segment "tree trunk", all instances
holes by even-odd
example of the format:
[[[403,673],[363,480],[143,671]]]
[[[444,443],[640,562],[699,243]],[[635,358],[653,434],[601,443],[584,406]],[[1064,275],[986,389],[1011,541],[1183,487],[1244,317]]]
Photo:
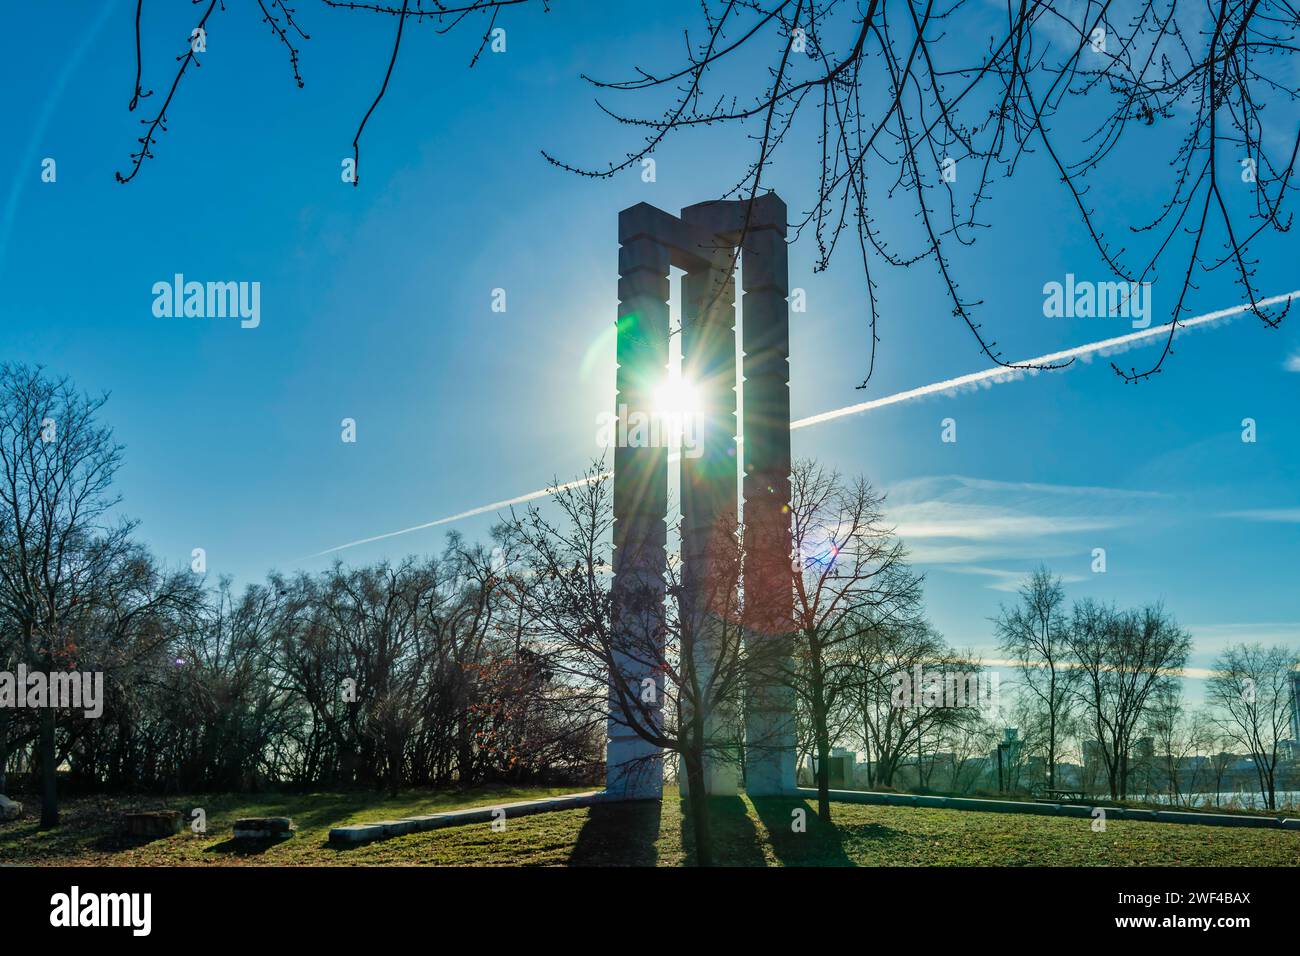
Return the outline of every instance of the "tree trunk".
[[[697,866],[711,867],[713,863],[708,801],[702,755],[702,749],[696,750],[692,747],[693,752],[682,753],[683,760],[686,765],[688,789],[688,805],[694,837]]]
[[[388,749],[388,787],[390,796],[395,798],[398,796],[401,782],[401,775],[403,748],[400,738],[395,740],[391,738]]]
[[[461,786],[468,786],[472,781],[473,748],[468,716],[463,716],[458,724],[457,743],[457,777]]]
[[[892,788],[896,759],[892,753],[887,756],[883,756],[880,758],[876,780],[876,785]]]
[[[8,734],[11,715],[9,709],[0,709],[0,794],[7,794],[7,769],[9,757],[9,738]]]
[[[818,763],[817,781],[818,791],[818,817],[825,824],[831,824],[831,813],[829,797],[829,756],[830,746],[824,719],[819,719],[817,733]]]
[[[42,809],[39,828],[43,830],[58,827],[59,821],[57,782],[57,757],[55,743],[55,709],[48,706],[42,711],[40,731],[41,775],[41,789]]]
[[[1047,772],[1048,789],[1055,789],[1056,739],[1056,717],[1055,684],[1054,677],[1049,691],[1053,698],[1049,701],[1049,721],[1048,752],[1047,757],[1048,761]]]
[[[831,813],[829,797],[829,765],[830,747],[827,711],[825,700],[824,680],[819,667],[815,667],[813,675],[812,698],[812,718],[817,750],[818,817],[824,824],[831,824]]]

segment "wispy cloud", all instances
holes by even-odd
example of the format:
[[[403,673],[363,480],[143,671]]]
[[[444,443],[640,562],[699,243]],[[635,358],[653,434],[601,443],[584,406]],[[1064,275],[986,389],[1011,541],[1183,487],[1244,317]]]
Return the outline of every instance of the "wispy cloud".
[[[1224,646],[1243,643],[1280,644],[1294,643],[1300,635],[1300,621],[1231,622],[1212,624],[1192,625],[1187,628],[1197,637],[1198,647],[1203,643]]]
[[[1294,372],[1300,372],[1300,352],[1296,352],[1287,358],[1284,363],[1284,367],[1287,371]]]
[[[1187,679],[1205,680],[1215,675],[1215,671],[1209,668],[1195,667],[1184,667],[1180,669],[1166,669],[1164,673],[1177,675]],[[995,657],[991,658],[985,657],[980,660],[985,666],[1003,668],[1014,671],[1019,669],[1022,665],[1020,661]],[[1066,661],[1056,661],[1056,667],[1067,670],[1079,670],[1080,665]],[[1046,665],[1032,664],[1034,668],[1045,667]]]
[[[1221,652],[1232,646],[1260,644],[1266,646],[1282,645],[1295,648],[1300,641],[1300,621],[1262,621],[1258,622],[1226,622],[1211,624],[1190,623],[1185,627],[1193,635],[1193,650],[1189,663],[1211,671]]]
[[[1006,544],[998,542],[948,542],[932,539],[907,539],[909,559],[916,565],[939,566],[977,565],[981,563],[994,562],[1007,558],[1009,550]],[[1072,553],[1070,548],[1041,543],[1035,550],[1036,559],[1042,561],[1058,558]]]
[[[1021,511],[1005,506],[966,504],[948,501],[929,501],[894,507],[888,511],[898,533],[904,540],[923,538],[946,538],[970,541],[1003,541],[1088,531],[1107,530],[1120,526],[1123,522],[1110,518],[1041,514]]]
[[[988,585],[989,589],[1002,592],[1017,593],[1031,574],[1028,570],[1016,570],[974,565],[952,565],[944,569],[956,573],[976,575],[990,578],[994,581]],[[1081,581],[1085,579],[1082,575],[1068,574],[1059,575],[1063,582],[1070,583]]]
[[[1271,508],[1249,509],[1219,513],[1218,517],[1263,522],[1286,523],[1300,523],[1300,507],[1292,507],[1290,508]]]
[[[986,578],[991,590],[1014,593],[1034,567],[1053,558],[1086,556],[1098,533],[1112,531],[1150,519],[1151,503],[1169,496],[1150,490],[1095,486],[1004,481],[956,475],[920,477],[903,481],[889,488],[885,510],[901,538],[908,544],[913,562],[919,567]],[[1082,576],[1070,575],[1065,581],[1082,581]]]
[[[947,477],[969,488],[982,490],[1027,492],[1058,495],[1083,495],[1102,498],[1146,498],[1150,499],[1168,497],[1165,493],[1157,491],[1115,488],[1103,486],[1087,486],[1024,482],[1011,482],[982,479],[955,475]]]

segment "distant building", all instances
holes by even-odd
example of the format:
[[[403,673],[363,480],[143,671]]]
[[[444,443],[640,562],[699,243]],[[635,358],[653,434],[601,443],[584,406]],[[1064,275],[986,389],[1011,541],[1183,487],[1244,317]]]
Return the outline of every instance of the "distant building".
[[[1292,728],[1291,737],[1293,741],[1300,741],[1300,670],[1295,670],[1290,675],[1292,703]]]
[[[834,747],[831,751],[829,762],[829,787],[836,789],[852,788],[856,782],[856,753],[840,747]]]
[[[1083,752],[1084,768],[1089,769],[1105,765],[1104,751],[1099,741],[1093,740],[1086,740],[1083,744]]]
[[[1069,762],[1059,762],[1056,766],[1055,780],[1058,788],[1067,788],[1080,789],[1085,786],[1085,767]]]

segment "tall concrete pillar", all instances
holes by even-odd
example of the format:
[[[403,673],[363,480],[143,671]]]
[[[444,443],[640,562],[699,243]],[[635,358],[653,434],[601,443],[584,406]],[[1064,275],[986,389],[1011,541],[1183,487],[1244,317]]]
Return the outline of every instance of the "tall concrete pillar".
[[[785,204],[771,193],[756,200],[743,240],[741,262],[743,297],[743,503],[745,546],[745,623],[751,656],[763,663],[746,697],[746,790],[753,796],[788,792],[795,785],[795,733],[793,692],[781,678],[790,666],[794,598],[793,594],[790,516],[790,479],[791,469],[789,375],[788,274]]]
[[[739,641],[739,549],[736,544],[738,463],[736,433],[735,293],[730,249],[706,250],[711,264],[688,271],[682,282],[682,378],[693,386],[696,400],[695,447],[683,447],[680,465],[682,589],[680,606],[682,634],[692,644],[695,681],[711,710],[706,722],[705,787],[713,796],[737,794],[740,776],[739,711],[717,687],[713,665],[726,641]],[[685,775],[678,775],[685,793]],[[690,690],[683,691],[688,708]]]
[[[666,557],[667,449],[663,447],[618,447],[614,448],[612,628],[614,643],[610,675],[606,791],[614,799],[659,799],[662,795],[662,751],[637,731],[662,726],[663,682],[662,661]],[[655,390],[667,376],[670,251],[647,232],[642,204],[620,213],[616,395],[616,412],[652,414]]]

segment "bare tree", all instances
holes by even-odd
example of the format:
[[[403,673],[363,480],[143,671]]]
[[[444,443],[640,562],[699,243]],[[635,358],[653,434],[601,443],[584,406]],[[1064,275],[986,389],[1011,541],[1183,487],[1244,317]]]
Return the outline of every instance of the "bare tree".
[[[922,761],[925,737],[956,720],[964,719],[979,704],[963,691],[961,706],[950,706],[943,698],[949,685],[955,688],[980,672],[980,664],[952,650],[928,622],[915,618],[883,625],[856,629],[845,648],[855,672],[855,707],[862,743],[869,757],[869,781],[872,785],[893,786],[898,769],[913,753]]]
[[[943,728],[942,745],[947,748],[950,761],[949,789],[956,794],[970,793],[987,767],[989,754],[994,751],[1000,737],[996,724],[988,717],[976,711],[963,712],[960,718],[949,723]]]
[[[75,640],[75,659],[67,665],[104,674],[109,700],[130,700],[138,696],[136,688],[154,685],[158,666],[175,669],[173,648],[178,639],[193,632],[204,611],[201,581],[188,570],[169,571],[136,541],[123,545],[107,566],[89,601],[79,604],[83,612],[69,629]],[[64,720],[62,745],[57,752],[56,765],[69,764],[73,777],[93,785],[99,781],[108,753],[103,715],[93,720],[73,712]],[[264,715],[267,736],[272,733],[272,718]],[[265,667],[265,658],[257,662]]]
[[[1214,673],[1207,683],[1208,698],[1217,710],[1219,723],[1225,736],[1244,748],[1255,768],[1259,791],[1268,809],[1276,809],[1276,786],[1280,742],[1288,736],[1292,702],[1290,682],[1292,673],[1300,664],[1300,659],[1293,650],[1282,646],[1266,648],[1259,644],[1241,644],[1224,650],[1214,665]]]
[[[883,498],[862,478],[849,482],[807,459],[795,463],[791,481],[791,511],[795,605],[793,665],[785,679],[799,697],[809,719],[818,793],[818,815],[824,822],[830,822],[829,763],[833,712],[859,679],[847,646],[864,629],[888,627],[918,614],[922,579],[908,568],[904,546],[884,523]]]
[[[1077,674],[1068,664],[1067,630],[1069,622],[1064,605],[1065,597],[1060,578],[1053,578],[1046,567],[1039,567],[1020,588],[1020,605],[1009,609],[1002,607],[995,621],[995,629],[1002,651],[1015,661],[1027,697],[1044,716],[1046,776],[1048,789],[1056,788],[1055,768],[1059,758],[1058,738],[1069,717],[1074,698],[1071,686]]]
[[[1233,766],[1236,762],[1236,755],[1228,752],[1227,747],[1231,745],[1231,741],[1226,739],[1222,736],[1217,736],[1211,741],[1214,749],[1210,758],[1210,770],[1213,777],[1213,790],[1214,796],[1213,803],[1216,807],[1221,805],[1225,784],[1231,785]]]
[[[109,487],[121,460],[122,447],[114,442],[111,430],[97,422],[106,397],[92,398],[76,391],[66,380],[51,379],[40,368],[0,364],[0,604],[16,628],[16,659],[48,674],[76,662],[75,628],[90,611],[100,590],[129,547],[130,524],[109,524],[108,515],[117,502]],[[56,708],[45,707],[40,716],[42,829],[58,825]]]
[[[1016,752],[1022,759],[1024,771],[1020,776],[1019,782],[1034,790],[1047,786],[1056,786],[1048,783],[1048,766],[1061,761],[1068,748],[1068,743],[1075,731],[1075,722],[1071,713],[1071,719],[1058,721],[1053,735],[1049,715],[1041,700],[1032,693],[1015,692],[1009,716],[1001,718],[1018,730]],[[1042,763],[1042,774],[1029,777],[1030,761],[1036,757]],[[1054,759],[1049,762],[1048,751],[1054,752]]]
[[[1136,729],[1141,725],[1152,697],[1162,686],[1177,679],[1190,651],[1191,640],[1159,603],[1139,610],[1122,611],[1087,600],[1075,604],[1067,639],[1072,665],[1078,669],[1080,677],[1075,690],[1105,765],[1112,799],[1120,799],[1128,795],[1130,759]]]
[[[1165,786],[1170,804],[1184,803],[1190,806],[1197,787],[1201,764],[1195,759],[1212,739],[1202,711],[1188,711],[1184,703],[1181,682],[1171,681],[1160,686],[1153,695],[1144,723],[1145,732],[1151,736],[1155,745],[1154,759],[1165,777]]]

